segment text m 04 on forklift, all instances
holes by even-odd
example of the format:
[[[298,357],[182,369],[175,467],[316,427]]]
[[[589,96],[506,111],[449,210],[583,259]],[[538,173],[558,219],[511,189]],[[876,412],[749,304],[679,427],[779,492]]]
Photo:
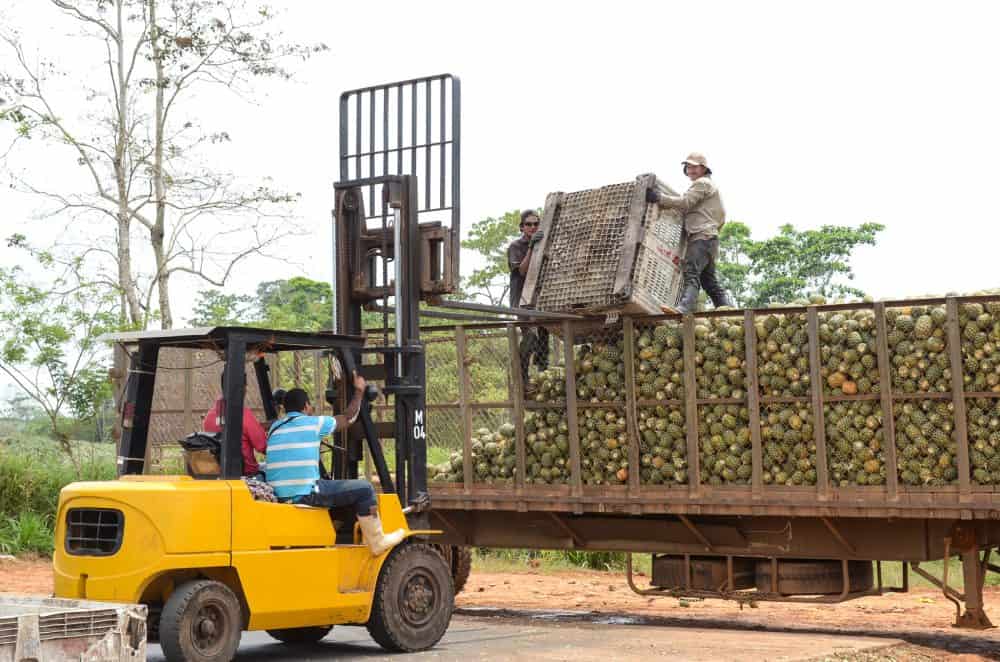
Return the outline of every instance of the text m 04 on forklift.
[[[364,625],[378,644],[390,651],[420,651],[436,645],[450,624],[454,598],[453,573],[427,525],[425,390],[424,354],[419,337],[418,305],[421,297],[437,296],[453,287],[452,254],[458,238],[457,196],[450,228],[418,222],[421,204],[416,174],[354,173],[354,179],[336,184],[336,286],[335,333],[310,333],[247,328],[206,328],[117,334],[108,338],[130,352],[129,375],[123,399],[117,481],[72,483],[60,493],[54,562],[56,596],[147,605],[149,638],[159,640],[167,659],[203,662],[233,659],[243,630],[265,630],[279,641],[298,644],[319,641],[336,625]],[[394,432],[377,428],[370,417],[370,392],[354,425],[337,434],[340,450],[323,473],[334,478],[356,478],[366,442],[380,478],[379,511],[385,530],[404,530],[404,542],[376,557],[363,544],[352,516],[332,510],[255,499],[242,476],[241,438],[247,363],[252,363],[268,420],[278,418],[268,376],[268,354],[321,349],[332,370],[326,399],[343,408],[347,388],[338,388],[332,374],[349,375],[355,369],[384,384],[382,391],[395,402]],[[224,361],[224,421],[208,471],[188,461],[188,476],[143,476],[160,348],[210,349]],[[381,298],[387,307],[392,297],[396,341],[366,349],[360,333],[361,306]],[[356,260],[366,243],[383,245],[382,258],[394,263],[394,281],[356,286],[364,268]],[[449,75],[383,86],[411,92],[411,99],[424,89],[447,90],[458,115],[458,81]],[[383,206],[381,231],[368,229],[364,193],[378,189]],[[395,438],[396,474],[389,473],[377,435]],[[451,128],[453,187],[457,190],[457,124]],[[381,355],[381,365],[362,366],[362,351]],[[421,254],[435,245],[434,258]]]

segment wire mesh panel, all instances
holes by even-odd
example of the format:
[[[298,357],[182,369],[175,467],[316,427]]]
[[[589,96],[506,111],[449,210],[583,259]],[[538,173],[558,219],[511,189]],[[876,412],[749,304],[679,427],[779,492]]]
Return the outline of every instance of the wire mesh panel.
[[[686,424],[684,408],[681,404],[674,406],[658,405],[650,407],[639,407],[637,413],[637,432],[639,436],[640,452],[640,479],[642,484],[659,485],[679,485],[688,483],[688,466],[686,442]]]
[[[984,303],[976,302],[963,303],[959,307],[959,323],[962,340],[963,380],[965,392],[987,392],[1000,393],[1000,301],[988,301]]]
[[[162,348],[159,353],[148,439],[151,446],[149,472],[160,472],[165,466],[165,460],[179,456],[178,443],[189,434],[203,429],[202,420],[221,395],[221,381],[223,362],[217,352],[205,349]],[[245,404],[263,425],[265,419],[261,396],[252,363],[248,361],[246,365],[246,387]],[[172,464],[169,468],[178,468]]]
[[[773,313],[757,316],[755,324],[757,343],[758,378],[761,396],[790,397],[798,397],[808,395],[810,389],[809,348],[805,313]]]
[[[746,397],[746,345],[742,317],[714,317],[695,319],[695,367],[697,386],[697,398],[702,399],[741,399]]]
[[[513,484],[516,470],[515,432],[508,409],[479,409],[474,412],[472,423],[472,460],[474,482],[490,484]]]
[[[968,432],[970,448],[970,468],[972,482],[978,485],[1000,485],[1000,401],[982,398],[968,400]]]
[[[878,401],[847,401],[825,404],[824,415],[830,484],[835,487],[885,485],[887,477],[886,454],[882,408]]]
[[[808,403],[783,405],[769,405],[762,408],[760,419],[763,452],[762,461],[762,481],[764,485],[804,486],[815,485],[817,481],[816,456],[816,446],[814,438],[814,420]],[[741,464],[736,468],[737,476],[748,473],[743,463],[741,454]]]
[[[843,396],[875,394],[880,393],[881,389],[877,352],[878,339],[874,311],[867,309],[827,312],[820,314],[819,333],[822,387],[826,396]]]
[[[425,351],[426,391],[426,401],[428,405],[435,404],[456,404],[459,400],[459,381],[456,377],[459,359],[453,333],[446,334],[435,333],[429,334],[423,339]]]
[[[894,408],[899,479],[902,484],[909,486],[937,487],[958,483],[958,441],[955,436],[954,405],[951,401],[932,399],[920,399],[896,402]]]
[[[569,484],[571,476],[570,467],[569,424],[565,404],[559,404],[556,398],[540,407],[533,407],[526,412],[524,422],[526,437],[525,449],[526,485],[550,485]]]
[[[886,312],[887,339],[892,363],[892,389],[895,394],[936,393],[946,393],[951,391],[950,373],[951,369],[946,328],[947,313],[944,305],[888,308]]]
[[[749,422],[749,411],[747,406],[738,404],[706,404],[699,407],[698,434],[700,453],[700,479],[702,483],[714,486],[727,485],[749,485],[752,474],[752,449]]]
[[[620,261],[635,182],[629,182],[564,195],[550,227],[543,265],[539,277],[538,307],[543,310],[564,310],[583,307],[611,306],[614,277]]]
[[[510,401],[511,357],[509,341],[506,331],[502,328],[497,330],[469,331],[467,339],[467,362],[471,386],[471,402],[506,402]],[[538,359],[538,368],[546,369],[550,353],[547,335],[543,341],[534,336],[532,346],[524,351],[533,351]]]
[[[688,483],[688,475],[683,358],[683,333],[680,323],[674,320],[645,321],[633,322],[633,384],[636,413],[635,433],[638,438],[640,485],[675,485]]]

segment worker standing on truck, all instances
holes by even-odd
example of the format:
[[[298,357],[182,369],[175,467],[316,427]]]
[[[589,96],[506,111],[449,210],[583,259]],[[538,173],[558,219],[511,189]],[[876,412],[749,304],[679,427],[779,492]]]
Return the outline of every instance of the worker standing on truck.
[[[510,272],[509,297],[510,308],[519,308],[524,285],[533,255],[533,250],[544,236],[539,227],[540,219],[536,211],[530,209],[521,212],[519,228],[522,234],[509,245],[507,252],[508,264]],[[549,355],[549,332],[543,327],[522,327],[522,337],[519,347],[522,379],[527,380],[531,356],[533,356],[536,368],[540,371],[547,370]]]
[[[686,314],[694,310],[700,288],[704,288],[716,308],[723,306],[733,307],[731,299],[719,283],[716,274],[716,265],[719,247],[718,240],[719,233],[725,223],[725,211],[718,188],[711,178],[712,172],[703,153],[692,153],[682,162],[684,174],[693,182],[682,196],[673,196],[660,193],[652,188],[647,191],[647,202],[663,207],[678,209],[684,214],[684,228],[687,234],[686,252],[683,266],[684,290],[676,311]]]
[[[272,486],[279,501],[328,508],[353,506],[365,540],[373,556],[378,556],[402,541],[405,534],[401,529],[385,535],[379,516],[378,502],[372,484],[363,480],[326,480],[321,478],[319,470],[321,440],[339,429],[344,429],[353,423],[358,416],[366,383],[363,377],[353,372],[354,394],[344,414],[335,416],[315,416],[307,393],[302,388],[292,388],[284,397],[285,416],[273,423],[270,428],[267,443],[267,482]]]

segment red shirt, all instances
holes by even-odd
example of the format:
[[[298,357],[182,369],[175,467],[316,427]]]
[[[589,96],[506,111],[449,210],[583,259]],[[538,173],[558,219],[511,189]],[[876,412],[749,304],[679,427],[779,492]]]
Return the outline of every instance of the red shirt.
[[[249,408],[244,407],[243,411],[242,440],[241,446],[243,461],[243,475],[255,475],[260,469],[253,451],[255,450],[261,453],[266,453],[266,433]],[[202,425],[203,430],[209,432],[221,432],[218,422],[220,409],[223,401],[220,397],[205,416]]]

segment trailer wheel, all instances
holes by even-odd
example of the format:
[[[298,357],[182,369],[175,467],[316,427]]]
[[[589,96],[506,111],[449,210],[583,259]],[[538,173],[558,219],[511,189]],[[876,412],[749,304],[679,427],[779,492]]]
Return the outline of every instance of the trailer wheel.
[[[454,587],[454,591],[456,595],[463,590],[470,576],[472,567],[472,552],[470,547],[452,547],[452,557],[451,564]]]
[[[444,545],[436,544],[432,546],[440,553],[451,570],[453,581],[455,595],[461,592],[466,584],[471,573],[472,557],[471,547]]]
[[[333,627],[331,624],[326,626],[318,626],[294,628],[276,629],[266,631],[271,637],[283,643],[292,645],[307,644],[314,644],[320,641],[328,635]]]
[[[386,650],[397,652],[415,652],[431,648],[441,639],[449,625],[454,604],[454,592],[450,570],[439,552],[431,546],[423,543],[409,543],[396,547],[383,565],[374,594],[371,615],[366,627],[373,639]]]
[[[196,580],[181,585],[170,596],[163,608],[159,629],[161,647],[168,662],[227,662],[234,657],[240,642],[242,617],[239,601],[232,591],[223,583],[209,580]]]

